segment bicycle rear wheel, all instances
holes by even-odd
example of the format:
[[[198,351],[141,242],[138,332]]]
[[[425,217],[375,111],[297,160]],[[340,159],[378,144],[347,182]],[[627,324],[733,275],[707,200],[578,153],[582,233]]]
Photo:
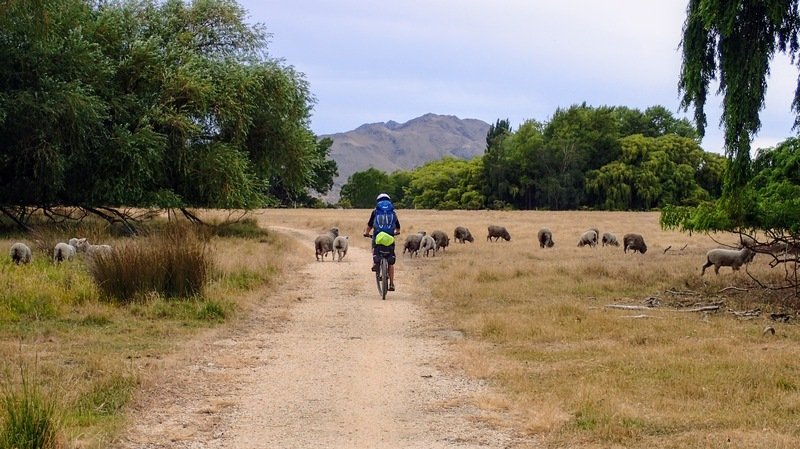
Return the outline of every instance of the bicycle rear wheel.
[[[379,289],[382,299],[385,300],[388,289],[388,285],[389,281],[388,276],[388,259],[382,256],[380,266],[380,278]]]

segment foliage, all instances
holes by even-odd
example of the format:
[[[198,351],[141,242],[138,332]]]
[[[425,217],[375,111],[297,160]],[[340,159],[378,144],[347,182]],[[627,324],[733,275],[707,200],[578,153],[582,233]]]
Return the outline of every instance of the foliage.
[[[233,0],[182,1],[128,0],[97,2],[86,0],[43,0],[34,2],[14,1],[4,3],[0,20],[0,134],[0,203],[4,214],[9,206],[107,206],[255,208],[273,202],[305,200],[310,189],[323,194],[331,187],[337,166],[328,158],[331,141],[318,141],[308,127],[313,100],[303,74],[267,55],[268,36],[262,25],[246,25],[244,10]]]
[[[468,161],[451,158],[444,158],[437,161],[430,162],[413,171],[411,175],[411,181],[405,194],[412,199],[411,206],[418,209],[482,209],[485,199],[480,192],[483,176],[483,161],[480,157]]]
[[[403,194],[402,205],[406,207],[448,209],[514,208],[519,209],[575,209],[585,207],[605,209],[640,210],[674,204],[695,204],[719,196],[725,160],[717,155],[705,152],[700,148],[696,131],[686,119],[677,119],[662,106],[653,106],[643,112],[623,107],[590,107],[584,104],[557,110],[549,122],[527,121],[514,131],[505,119],[491,125],[486,137],[487,147],[485,154],[470,161],[462,161],[450,158],[430,162],[411,171],[388,175],[374,168],[353,174],[341,191],[344,202],[357,207],[372,207],[375,192],[383,190]]]
[[[770,63],[776,51],[787,53],[793,60],[800,56],[798,33],[800,29],[800,17],[797,0],[775,0],[756,2],[741,0],[732,1],[716,0],[690,0],[681,44],[683,54],[679,88],[683,95],[681,105],[685,110],[694,105],[694,119],[700,134],[704,134],[706,123],[705,106],[711,80],[719,80],[719,92],[724,96],[721,123],[725,132],[725,151],[731,162],[726,182],[727,190],[732,194],[748,182],[750,175],[750,142],[761,126],[759,114],[764,105]],[[792,109],[800,116],[800,88],[795,94]],[[800,126],[800,118],[796,118],[795,127]]]
[[[704,152],[694,139],[678,136],[673,134],[655,138],[638,135],[629,136],[621,139],[622,154],[619,159],[589,173],[587,179],[587,187],[589,191],[604,199],[603,208],[609,210],[644,210],[672,205],[693,205],[712,199],[713,189],[721,184],[725,160],[722,156]],[[710,188],[712,193],[705,189],[704,185]]]
[[[783,235],[794,241],[800,240],[800,140],[791,137],[773,148],[759,150],[752,166],[753,175],[746,185],[741,187],[737,195],[725,196],[714,202],[704,202],[695,208],[685,207],[666,208],[661,218],[662,225],[667,228],[678,228],[685,231],[705,231],[740,230],[744,231],[763,230],[773,234]]]

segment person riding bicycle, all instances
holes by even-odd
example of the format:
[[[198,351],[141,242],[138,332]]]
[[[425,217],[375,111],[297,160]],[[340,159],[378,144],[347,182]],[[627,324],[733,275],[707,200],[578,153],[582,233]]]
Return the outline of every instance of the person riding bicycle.
[[[373,259],[373,264],[372,271],[377,271],[378,264],[380,263],[381,254],[388,255],[388,263],[389,291],[395,291],[394,280],[394,265],[396,260],[395,249],[394,236],[400,233],[400,224],[389,195],[385,193],[380,193],[376,199],[376,208],[372,210],[370,217],[364,232],[365,237],[370,236],[370,231],[374,230],[372,237]]]

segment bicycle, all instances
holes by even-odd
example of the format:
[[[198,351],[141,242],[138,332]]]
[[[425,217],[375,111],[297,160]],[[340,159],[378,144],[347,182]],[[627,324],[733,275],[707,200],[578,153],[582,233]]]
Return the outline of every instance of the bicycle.
[[[389,289],[389,277],[388,273],[389,261],[389,257],[391,253],[386,246],[377,245],[376,247],[377,253],[380,258],[380,261],[375,272],[377,288],[382,300],[386,300],[386,295]],[[365,234],[364,237],[372,238],[373,235]]]

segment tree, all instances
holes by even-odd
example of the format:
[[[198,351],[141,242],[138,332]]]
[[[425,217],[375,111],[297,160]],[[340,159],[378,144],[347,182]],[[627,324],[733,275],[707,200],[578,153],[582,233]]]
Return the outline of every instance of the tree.
[[[374,168],[370,168],[364,171],[354,173],[348,177],[347,181],[342,187],[340,194],[342,200],[357,208],[372,208],[375,204],[375,199],[378,194],[382,192],[387,192],[391,183],[388,175],[382,171]]]
[[[704,133],[706,122],[704,108],[711,80],[719,78],[719,92],[724,96],[721,123],[725,137],[725,153],[729,160],[722,197],[718,201],[703,203],[694,208],[673,207],[663,210],[661,220],[662,226],[691,231],[725,230],[751,234],[761,230],[771,241],[766,244],[781,243],[800,249],[800,235],[798,231],[797,198],[800,192],[796,161],[798,147],[794,139],[789,139],[774,149],[760,151],[753,164],[750,155],[751,140],[761,127],[759,114],[764,105],[770,62],[776,51],[787,53],[795,62],[800,55],[798,0],[736,1],[710,0],[690,0],[682,40],[683,60],[679,83],[684,110],[694,105],[694,118],[700,134]],[[800,296],[798,281],[798,261],[796,256],[784,258],[779,262],[793,267],[786,279],[795,296]],[[795,93],[792,108],[796,115],[795,128],[800,127],[800,85]]]
[[[759,112],[763,108],[770,62],[776,51],[787,53],[794,60],[800,56],[798,0],[776,0],[758,1],[736,0],[690,0],[682,38],[682,64],[679,86],[682,96],[681,105],[685,110],[694,105],[694,117],[700,136],[704,135],[706,124],[705,105],[711,80],[719,79],[719,92],[724,96],[721,123],[724,130],[725,151],[731,162],[726,182],[726,191],[731,193],[748,182],[750,171],[750,142],[761,126]],[[800,126],[800,88],[795,93],[792,109],[798,114],[794,127]]]
[[[319,142],[309,128],[313,99],[303,75],[281,61],[266,56],[268,36],[261,25],[246,25],[245,12],[234,0],[198,0],[190,3],[180,0],[122,0],[108,3],[88,0],[14,1],[0,5],[0,140],[0,213],[18,218],[28,216],[25,210],[73,205],[93,212],[108,211],[107,217],[121,217],[115,208],[126,206],[173,208],[203,207],[251,209],[268,203],[305,201],[311,190],[324,194],[330,187],[337,168],[328,157],[330,142]]]

